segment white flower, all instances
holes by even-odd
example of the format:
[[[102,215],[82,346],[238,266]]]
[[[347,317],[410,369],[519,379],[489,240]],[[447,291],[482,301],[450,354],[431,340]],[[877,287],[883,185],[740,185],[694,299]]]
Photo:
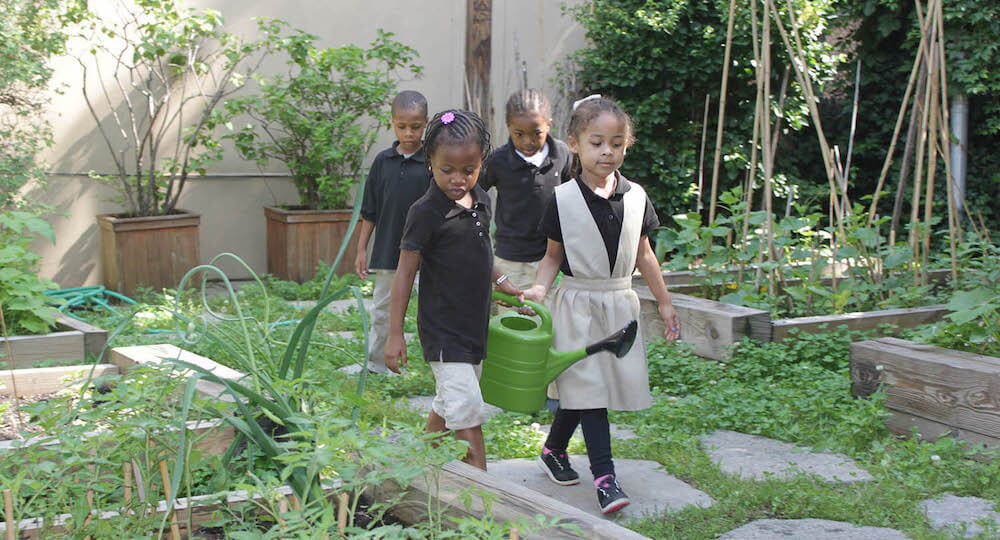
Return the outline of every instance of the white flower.
[[[540,428],[541,427],[539,423],[535,422],[534,421],[531,425],[532,430],[537,431],[541,431]]]
[[[709,383],[711,385],[716,385],[717,383],[717,381],[715,380],[710,380]]]
[[[514,420],[514,425],[519,425],[522,423],[518,420]]]
[[[940,463],[941,459],[940,456],[936,455],[932,455],[930,459],[931,459],[932,463],[936,465]]]
[[[878,371],[880,372],[884,370],[884,366],[880,364],[875,366],[876,371]]]

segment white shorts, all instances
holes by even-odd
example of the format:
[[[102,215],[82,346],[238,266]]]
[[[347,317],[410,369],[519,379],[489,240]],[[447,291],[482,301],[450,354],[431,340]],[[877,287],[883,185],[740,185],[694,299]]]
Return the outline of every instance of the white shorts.
[[[433,372],[436,383],[436,394],[431,406],[432,410],[445,420],[445,425],[448,430],[458,430],[476,427],[482,424],[485,420],[483,412],[484,404],[479,384],[481,365],[455,362],[430,361],[429,364]]]

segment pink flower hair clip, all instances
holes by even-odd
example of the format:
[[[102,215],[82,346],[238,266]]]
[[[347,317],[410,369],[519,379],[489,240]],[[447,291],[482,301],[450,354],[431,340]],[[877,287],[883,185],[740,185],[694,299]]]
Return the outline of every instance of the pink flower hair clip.
[[[442,124],[446,125],[449,124],[455,120],[455,114],[452,112],[446,112],[441,116],[441,120]]]

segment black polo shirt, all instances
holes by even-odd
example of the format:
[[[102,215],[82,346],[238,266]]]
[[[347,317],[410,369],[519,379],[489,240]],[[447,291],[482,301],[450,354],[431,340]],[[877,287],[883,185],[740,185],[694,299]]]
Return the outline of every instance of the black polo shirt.
[[[616,171],[617,180],[615,190],[607,200],[597,195],[582,181],[575,180],[599,230],[608,255],[609,267],[613,269],[616,261],[622,227],[624,209],[623,196],[630,188],[629,183]],[[539,227],[540,233],[546,237],[558,242],[563,243],[563,236],[555,197],[553,197]],[[647,194],[641,231],[641,235],[648,235],[658,227],[660,223],[650,200]],[[572,276],[568,260],[565,256],[560,270],[566,275]]]
[[[371,256],[367,267],[375,269],[396,269],[398,262],[400,240],[402,236],[407,212],[412,204],[426,192],[430,183],[430,174],[427,167],[423,147],[406,159],[397,151],[398,140],[391,147],[379,153],[371,166],[365,186],[361,212],[363,218],[375,224],[374,237]]]
[[[552,197],[554,188],[571,177],[572,156],[566,144],[548,135],[547,140],[549,152],[539,168],[534,166],[515,153],[515,148],[511,140],[491,153],[486,162],[486,172],[480,183],[484,189],[497,188],[496,230],[495,235],[497,257],[520,262],[532,262],[540,260],[545,254],[547,242],[545,237],[539,233],[538,225],[547,206]]]
[[[473,207],[468,210],[448,198],[433,181],[425,194],[413,204],[408,213],[400,247],[405,250],[418,253],[421,258],[417,324],[425,360],[478,364],[485,357],[493,279],[493,254],[489,231],[491,218],[488,195],[478,184],[472,189]]]

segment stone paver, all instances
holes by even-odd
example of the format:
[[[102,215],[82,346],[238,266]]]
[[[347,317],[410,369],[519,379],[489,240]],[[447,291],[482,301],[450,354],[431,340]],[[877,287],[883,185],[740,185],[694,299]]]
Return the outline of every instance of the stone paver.
[[[993,522],[993,531],[1000,529],[1000,512],[992,510],[995,505],[992,501],[975,497],[959,497],[952,494],[946,494],[938,499],[928,499],[919,503],[931,527],[938,530],[947,529],[953,533],[960,534],[964,525],[964,537],[972,537],[981,534],[985,531],[984,526],[978,523],[984,520]]]
[[[909,538],[897,530],[877,527],[860,527],[850,523],[817,519],[798,519],[792,520],[764,519],[751,522],[720,536],[717,540],[771,540],[778,538],[818,540],[905,540]]]
[[[637,434],[632,429],[612,423],[610,425],[610,432],[612,440],[632,440],[638,438]],[[574,433],[570,441],[583,443],[582,429],[578,428]],[[551,424],[544,424],[539,427],[539,431],[547,435],[550,432]]]
[[[691,505],[707,508],[716,503],[711,497],[661,470],[659,463],[652,461],[615,458],[615,469],[623,489],[629,496],[631,504],[617,513],[625,518],[638,517],[676,510]],[[513,459],[487,463],[487,471],[491,474],[519,484],[568,504],[595,516],[612,519],[616,516],[605,516],[600,512],[587,457],[580,455],[570,455],[572,467],[580,473],[581,482],[573,486],[563,486],[553,483],[539,466],[537,459]]]
[[[434,396],[418,396],[416,397],[410,397],[406,399],[412,409],[425,414],[429,413]],[[504,412],[502,409],[489,404],[484,404],[484,415],[486,420]]]
[[[343,366],[337,370],[348,375],[354,375],[359,373],[362,368],[362,364],[349,364],[351,365]],[[396,377],[401,375],[388,370],[387,370],[381,374],[370,373],[369,376],[381,376]]]
[[[335,332],[327,332],[332,337],[348,340],[352,340],[359,339],[360,341],[360,336],[354,331],[337,331]],[[404,341],[409,342],[416,338],[416,333],[404,333]]]
[[[345,312],[352,307],[357,308],[357,301],[353,297],[348,299],[336,300],[327,305],[326,311],[333,313]],[[306,310],[310,309],[316,305],[316,300],[301,300],[288,302],[294,307],[301,310]],[[365,298],[363,302],[366,309],[370,311],[373,305],[373,300],[369,298]]]
[[[789,478],[801,473],[806,473],[816,475],[828,481],[847,483],[869,481],[873,479],[868,472],[858,467],[854,461],[845,456],[828,452],[817,453],[806,448],[762,437],[723,430],[719,430],[709,435],[700,438],[701,444],[713,461],[719,465],[723,472],[736,475],[746,479]]]

